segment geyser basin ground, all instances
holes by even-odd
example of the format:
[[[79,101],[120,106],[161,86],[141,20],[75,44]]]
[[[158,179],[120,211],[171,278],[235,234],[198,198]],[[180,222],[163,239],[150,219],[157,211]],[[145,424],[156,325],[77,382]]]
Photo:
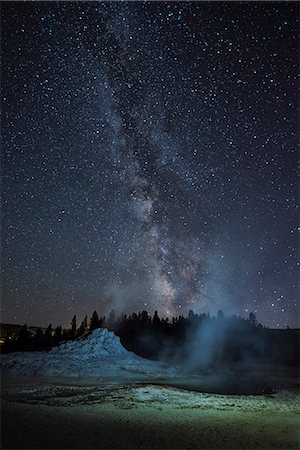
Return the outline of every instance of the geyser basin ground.
[[[199,372],[181,368],[169,367],[161,363],[143,359],[124,349],[115,335],[105,330],[96,330],[85,339],[66,343],[49,352],[10,354],[1,357],[3,371],[2,384],[2,449],[112,449],[172,449],[176,448],[219,449],[264,449],[275,448],[279,449],[300,448],[297,382],[296,370],[274,367],[236,366]],[[279,392],[271,395],[223,395],[227,393],[262,394],[265,389],[272,386]]]
[[[2,382],[3,395],[2,420],[2,449],[36,448],[59,449],[108,449],[112,448],[137,449],[173,449],[178,448],[229,449],[299,449],[299,418],[298,397],[296,393],[284,391],[268,396],[236,396],[208,394],[151,384],[124,384],[114,383],[78,385],[70,384],[65,381],[52,383],[31,380],[31,382],[13,379]]]

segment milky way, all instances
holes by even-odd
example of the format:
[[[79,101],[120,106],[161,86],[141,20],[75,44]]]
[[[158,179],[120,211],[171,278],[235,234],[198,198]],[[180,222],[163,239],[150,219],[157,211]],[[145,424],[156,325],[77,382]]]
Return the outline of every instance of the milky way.
[[[37,324],[68,324],[73,314],[108,313],[111,308],[127,312],[143,310],[173,316],[194,311],[215,313],[221,308],[225,313],[246,316],[252,311],[265,326],[299,326],[299,288],[297,150],[298,5],[293,2],[225,2],[5,2],[2,6],[2,105],[3,109],[2,186],[2,321]]]

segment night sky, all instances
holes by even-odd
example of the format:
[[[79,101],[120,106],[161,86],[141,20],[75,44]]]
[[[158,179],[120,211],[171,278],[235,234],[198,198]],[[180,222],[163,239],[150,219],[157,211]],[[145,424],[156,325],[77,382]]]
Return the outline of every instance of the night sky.
[[[68,325],[74,313],[80,318],[97,310],[100,315],[112,310],[130,312],[145,309],[151,314],[157,309],[161,315],[185,315],[190,310],[214,314],[221,308],[225,313],[246,316],[252,311],[263,325],[274,327],[299,326],[298,184],[297,179],[298,149],[298,4],[294,2],[210,2],[2,2],[2,213],[2,321],[38,325]]]

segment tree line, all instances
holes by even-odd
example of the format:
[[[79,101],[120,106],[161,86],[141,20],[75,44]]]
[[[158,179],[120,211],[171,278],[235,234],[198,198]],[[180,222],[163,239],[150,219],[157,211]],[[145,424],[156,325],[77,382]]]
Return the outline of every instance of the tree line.
[[[196,314],[191,310],[186,317],[182,316],[170,318],[159,316],[157,310],[152,317],[146,310],[137,313],[116,315],[113,309],[107,317],[98,315],[97,311],[94,311],[90,318],[86,315],[82,321],[78,323],[76,314],[71,320],[69,329],[63,329],[61,325],[53,328],[51,322],[44,331],[40,326],[33,331],[25,324],[22,326],[18,335],[7,336],[2,350],[5,353],[15,351],[37,351],[48,350],[64,341],[77,339],[86,336],[94,330],[98,328],[106,328],[113,332],[120,337],[121,341],[125,347],[145,357],[155,358],[159,356],[159,349],[168,346],[172,343],[176,343],[183,342],[187,334],[198,327],[202,324],[216,321],[233,321],[243,324],[245,328],[262,327],[257,321],[255,315],[251,312],[248,319],[236,316],[230,317],[226,317],[222,311],[218,312],[217,317],[212,317],[208,314]]]
[[[22,326],[18,335],[7,336],[1,349],[3,353],[21,351],[39,351],[48,350],[64,341],[79,339],[84,339],[97,328],[106,328],[115,333],[119,337],[122,344],[126,349],[146,358],[163,360],[167,362],[182,362],[188,360],[188,364],[210,364],[257,361],[257,362],[299,365],[299,330],[274,330],[266,328],[259,324],[254,313],[250,313],[248,318],[237,316],[227,316],[220,310],[215,317],[208,314],[196,314],[191,310],[186,317],[182,316],[170,318],[166,317],[160,317],[156,310],[152,317],[146,310],[137,313],[117,315],[113,309],[108,316],[99,316],[95,310],[89,319],[87,315],[80,323],[74,315],[67,330],[58,325],[55,329],[50,323],[45,330],[39,327],[34,330],[26,325]]]

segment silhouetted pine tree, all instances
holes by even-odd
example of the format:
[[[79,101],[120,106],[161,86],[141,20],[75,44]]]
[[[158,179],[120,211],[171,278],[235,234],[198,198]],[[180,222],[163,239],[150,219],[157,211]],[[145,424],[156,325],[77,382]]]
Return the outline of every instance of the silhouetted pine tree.
[[[47,338],[51,338],[52,336],[52,324],[50,323],[45,331],[45,337]]]
[[[81,336],[85,334],[87,330],[87,317],[86,315],[80,326],[77,332],[77,336]]]
[[[257,326],[257,322],[256,315],[254,313],[250,312],[249,316],[249,320],[250,324],[256,327]]]
[[[98,315],[96,311],[95,310],[91,317],[89,326],[89,330],[92,331],[95,329],[100,327],[100,323]]]
[[[16,346],[23,350],[29,349],[28,348],[30,344],[30,335],[28,327],[26,323],[22,326],[20,330],[18,340],[17,338]]]
[[[75,314],[71,322],[70,338],[73,339],[76,337],[77,323],[76,316]]]
[[[41,327],[38,327],[36,330],[35,335],[35,339],[39,340],[43,340],[42,339],[44,335],[43,331],[42,331]]]
[[[61,326],[57,326],[55,330],[55,335],[54,335],[57,342],[60,342],[62,339],[62,328]]]
[[[113,330],[114,330],[116,323],[116,314],[114,310],[111,310],[111,311],[108,317],[107,325],[108,329]]]
[[[158,313],[156,310],[153,317],[153,327],[154,329],[158,329],[160,326],[160,319],[158,315]]]

